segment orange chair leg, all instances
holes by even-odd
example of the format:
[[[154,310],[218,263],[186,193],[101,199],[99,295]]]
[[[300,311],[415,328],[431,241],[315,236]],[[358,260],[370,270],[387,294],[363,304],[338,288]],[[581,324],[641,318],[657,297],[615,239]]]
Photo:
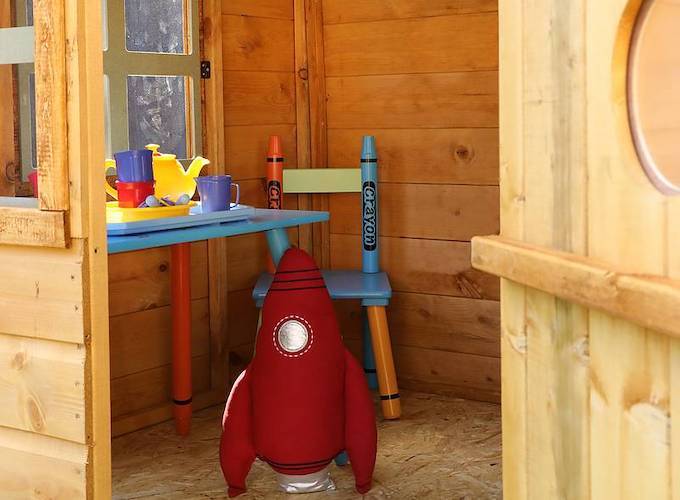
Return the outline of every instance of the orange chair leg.
[[[401,414],[400,398],[398,390],[397,381],[392,352],[388,326],[385,307],[379,306],[368,306],[367,311],[376,366],[379,390],[382,405],[383,415],[385,419],[398,419]]]
[[[191,327],[190,274],[191,270],[190,253],[191,248],[189,243],[182,243],[171,246],[172,333],[172,389],[174,405],[173,413],[175,421],[176,432],[180,435],[185,436],[189,434],[191,425],[192,409]]]

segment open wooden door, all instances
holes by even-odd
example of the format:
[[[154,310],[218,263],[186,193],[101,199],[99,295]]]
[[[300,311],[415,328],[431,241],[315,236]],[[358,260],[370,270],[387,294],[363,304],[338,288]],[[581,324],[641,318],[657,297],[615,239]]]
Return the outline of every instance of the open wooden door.
[[[67,500],[110,497],[110,442],[107,257],[101,166],[104,159],[103,96],[101,31],[101,3],[88,0],[33,0],[37,113],[38,170],[40,197],[20,200],[0,198],[0,497],[4,499],[46,498]],[[0,32],[4,44],[32,37],[31,28],[14,28],[22,31]],[[12,58],[19,49],[30,52],[26,47],[8,48],[0,52],[0,64],[13,64]],[[0,86],[0,103],[11,103],[11,86]]]
[[[650,180],[642,167],[644,153],[634,141],[630,121],[628,73],[630,51],[640,13],[651,3],[638,0],[500,0],[501,209],[501,235],[476,239],[473,244],[473,266],[502,277],[502,355],[504,498],[635,499],[680,499],[680,199]],[[680,4],[672,0],[657,0],[679,12]],[[675,134],[675,144],[680,144],[680,129],[665,131]],[[677,44],[661,50],[677,52]]]

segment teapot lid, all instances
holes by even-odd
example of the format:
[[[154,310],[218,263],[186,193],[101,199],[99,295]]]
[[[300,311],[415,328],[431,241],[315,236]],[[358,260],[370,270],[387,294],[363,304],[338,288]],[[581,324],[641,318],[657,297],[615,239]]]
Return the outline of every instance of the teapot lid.
[[[176,159],[176,155],[174,154],[162,153],[159,152],[160,145],[156,144],[149,144],[145,146],[145,148],[152,151],[154,157],[161,157],[167,159]]]

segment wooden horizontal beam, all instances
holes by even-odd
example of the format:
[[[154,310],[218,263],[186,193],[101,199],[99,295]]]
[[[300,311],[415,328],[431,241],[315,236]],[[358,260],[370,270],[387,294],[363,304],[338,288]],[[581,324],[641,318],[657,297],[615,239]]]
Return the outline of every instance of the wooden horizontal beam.
[[[66,213],[61,211],[47,211],[30,208],[6,207],[0,207],[0,244],[40,246],[44,247],[63,248],[67,247],[69,242],[66,229]]]
[[[604,263],[594,259],[544,248],[497,236],[475,237],[472,241],[472,264],[475,268],[548,293],[560,298],[602,311],[674,337],[680,337],[680,281],[657,276],[635,275],[621,272]]]

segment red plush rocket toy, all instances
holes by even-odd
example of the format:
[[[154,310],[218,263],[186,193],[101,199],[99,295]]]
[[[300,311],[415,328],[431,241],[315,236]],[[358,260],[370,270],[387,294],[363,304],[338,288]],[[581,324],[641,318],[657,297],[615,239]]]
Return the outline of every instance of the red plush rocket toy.
[[[263,305],[261,325],[252,362],[235,383],[226,405],[220,449],[221,466],[229,488],[229,497],[236,496],[246,491],[245,479],[255,458],[265,461],[282,477],[290,479],[292,484],[313,484],[336,456],[346,449],[355,477],[357,492],[364,493],[370,489],[375,462],[377,438],[373,403],[360,365],[344,347],[330,297],[320,272],[312,258],[302,250],[289,248],[283,256]],[[287,492],[317,491],[288,489],[283,487]]]

